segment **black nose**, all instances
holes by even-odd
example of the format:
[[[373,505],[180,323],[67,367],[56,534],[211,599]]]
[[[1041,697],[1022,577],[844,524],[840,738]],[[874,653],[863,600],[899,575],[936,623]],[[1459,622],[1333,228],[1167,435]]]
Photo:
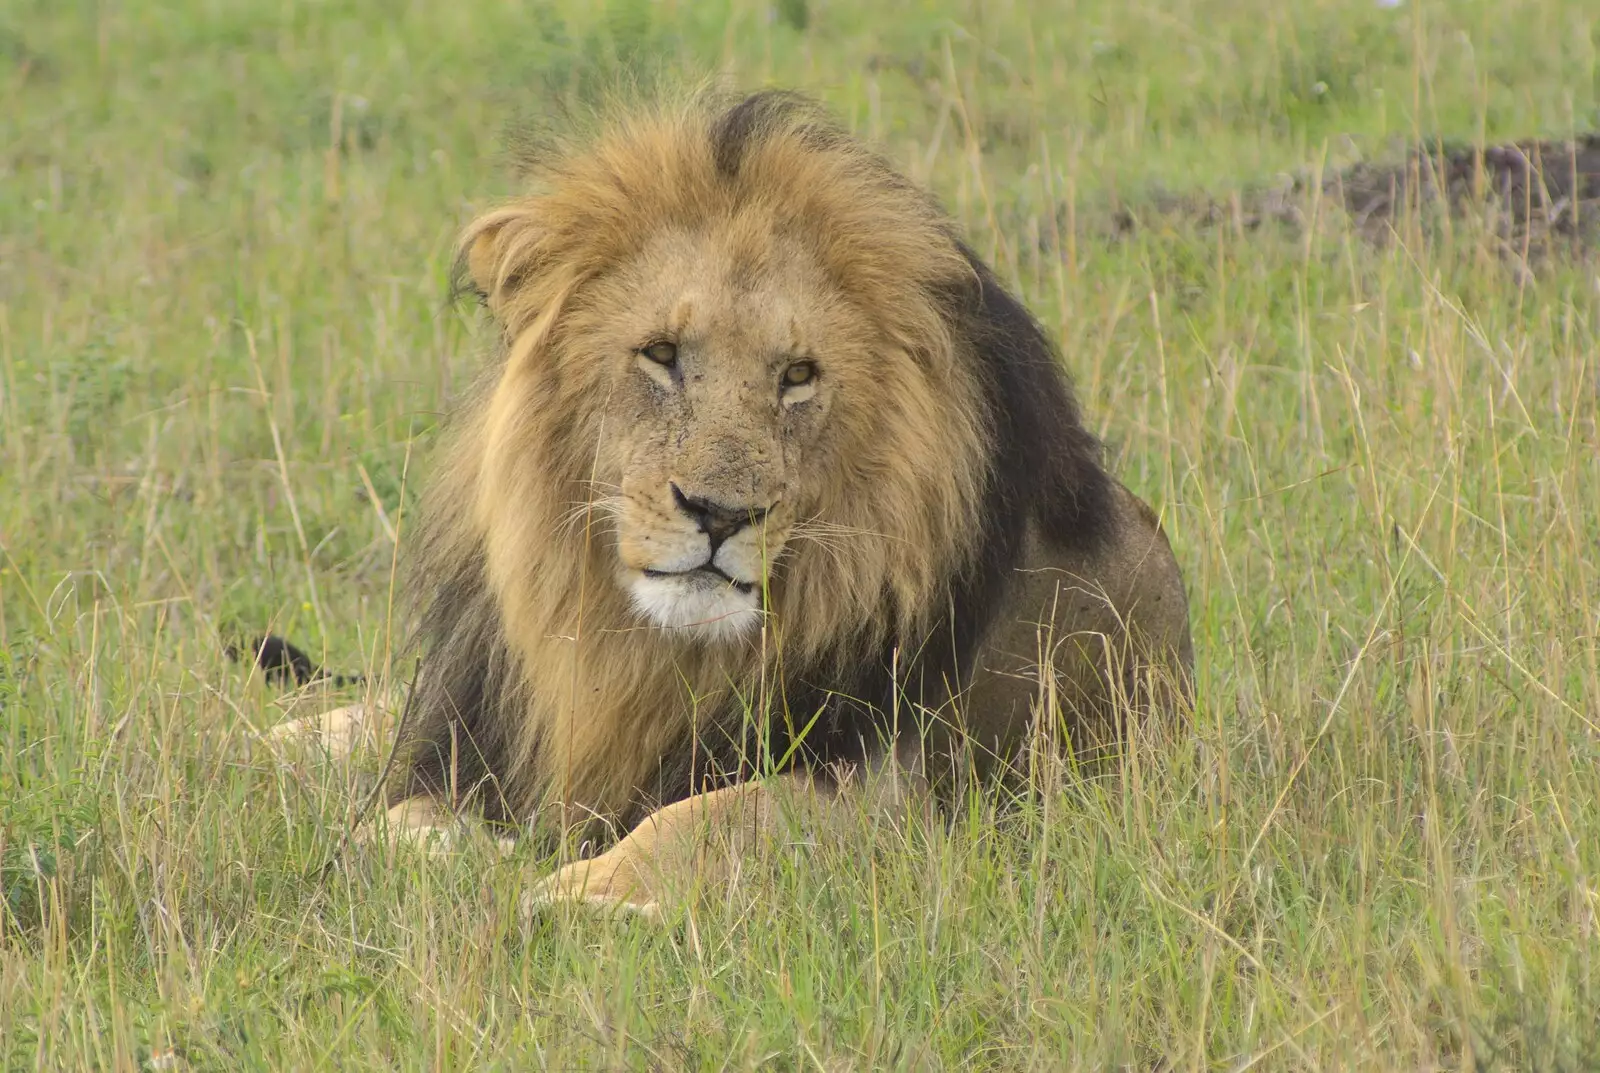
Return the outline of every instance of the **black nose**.
[[[677,507],[693,519],[701,531],[708,535],[713,553],[720,544],[746,526],[758,524],[763,520],[770,508],[764,507],[736,507],[723,504],[701,497],[687,495],[673,482],[670,486]]]

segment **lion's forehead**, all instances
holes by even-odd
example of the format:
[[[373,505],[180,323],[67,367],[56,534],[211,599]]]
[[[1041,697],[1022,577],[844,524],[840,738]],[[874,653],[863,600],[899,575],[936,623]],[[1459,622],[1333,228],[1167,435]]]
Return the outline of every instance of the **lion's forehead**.
[[[614,299],[630,308],[634,319],[650,321],[687,339],[713,337],[746,342],[744,350],[795,351],[807,346],[807,336],[825,331],[836,318],[844,297],[824,274],[815,256],[799,245],[773,240],[769,256],[758,259],[740,255],[717,228],[692,233],[668,232],[648,242],[619,274]]]

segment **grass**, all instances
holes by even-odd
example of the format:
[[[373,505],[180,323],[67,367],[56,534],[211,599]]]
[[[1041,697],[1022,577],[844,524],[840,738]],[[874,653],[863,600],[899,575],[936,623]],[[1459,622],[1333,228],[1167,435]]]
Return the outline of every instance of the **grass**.
[[[1600,1069],[1600,431],[1600,293],[1593,256],[1553,256],[1525,271],[1472,224],[1401,220],[1398,240],[1373,246],[1329,214],[1307,231],[1189,226],[1180,221],[1113,239],[1095,215],[1159,189],[1220,193],[1424,138],[1564,137],[1600,119],[1600,23],[1586,0],[1407,2],[925,0],[893,9],[823,0],[443,5],[187,0],[161,5],[15,0],[0,12],[0,1063],[7,1068],[1375,1068]],[[474,322],[445,302],[453,231],[510,183],[500,148],[509,125],[638,67],[809,88],[935,190],[1058,336],[1120,476],[1161,510],[1189,580],[1201,683],[1195,741],[1103,783],[1069,780],[998,818],[976,801],[947,827],[863,831],[760,873],[658,929],[566,916],[523,928],[513,906],[542,861],[478,853],[433,864],[369,853],[322,874],[358,797],[344,772],[281,767],[250,735],[290,704],[228,664],[221,647],[233,631],[272,625],[338,667],[383,670],[390,653],[392,544],[439,412],[476,361]]]

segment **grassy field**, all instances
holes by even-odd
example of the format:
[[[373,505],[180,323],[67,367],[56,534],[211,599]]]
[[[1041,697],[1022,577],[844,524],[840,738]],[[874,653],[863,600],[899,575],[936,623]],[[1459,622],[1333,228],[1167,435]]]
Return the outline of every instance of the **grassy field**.
[[[617,0],[593,4],[13,0],[0,8],[0,1064],[7,1068],[1303,1069],[1600,1068],[1600,289],[1594,258],[1560,251],[1527,264],[1472,221],[1397,220],[1398,237],[1374,245],[1312,199],[1313,227],[1244,229],[1171,219],[1121,235],[1105,221],[1158,190],[1229,193],[1433,138],[1566,137],[1600,122],[1600,19],[1589,0],[1291,3],[1256,0],[927,0],[890,6],[827,0]],[[332,697],[280,698],[224,658],[234,632],[272,625],[340,668],[383,671],[403,625],[390,614],[394,543],[439,415],[477,360],[476,319],[446,300],[451,238],[470,213],[511,188],[502,147],[514,124],[639,69],[810,89],[938,194],[1055,332],[1119,475],[1160,509],[1189,580],[1200,677],[1195,745],[1144,758],[1120,780],[1061,783],[998,818],[979,802],[946,827],[861,831],[650,928],[573,915],[522,924],[515,898],[544,862],[477,852],[433,863],[369,852],[322,872],[361,796],[349,772],[282,766],[251,731]]]

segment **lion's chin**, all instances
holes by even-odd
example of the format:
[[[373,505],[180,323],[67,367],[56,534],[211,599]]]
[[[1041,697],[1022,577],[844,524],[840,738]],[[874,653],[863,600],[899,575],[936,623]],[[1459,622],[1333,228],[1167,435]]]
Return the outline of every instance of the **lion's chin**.
[[[632,573],[629,589],[635,606],[658,627],[686,631],[691,635],[712,642],[733,641],[756,630],[761,618],[761,593],[750,586],[737,586],[711,573],[697,570],[681,574]]]

